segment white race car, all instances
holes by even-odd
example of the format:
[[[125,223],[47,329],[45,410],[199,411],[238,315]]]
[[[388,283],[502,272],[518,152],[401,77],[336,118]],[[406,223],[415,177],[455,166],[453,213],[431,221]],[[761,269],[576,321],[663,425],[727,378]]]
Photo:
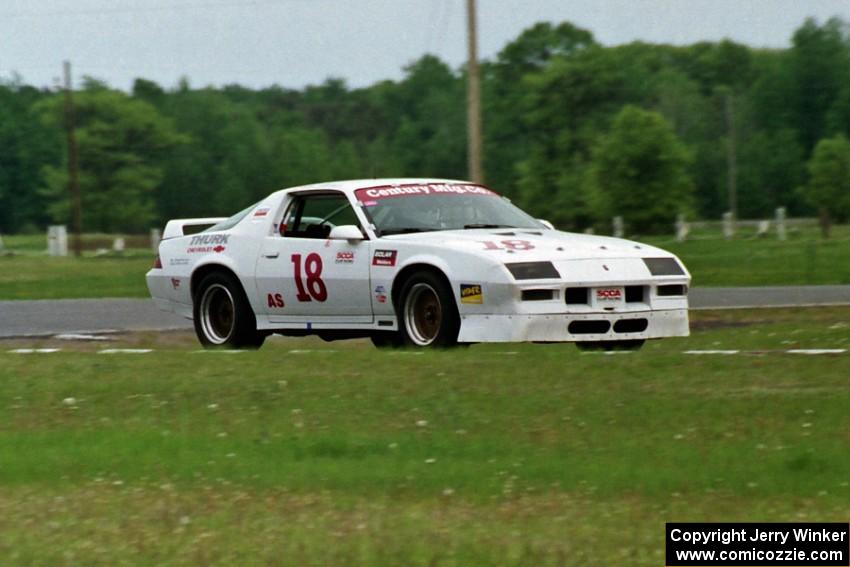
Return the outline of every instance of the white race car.
[[[647,339],[689,335],[687,292],[691,277],[677,257],[657,248],[621,239],[559,232],[545,221],[536,220],[489,189],[469,182],[433,179],[374,179],[314,184],[279,191],[230,218],[171,220],[166,226],[154,268],[146,274],[149,291],[160,308],[193,319],[197,337],[203,345],[237,348],[259,347],[271,333],[293,336],[315,334],[325,339],[370,337],[377,346],[448,346],[460,343],[534,341],[539,342],[573,342],[589,348],[638,348]]]

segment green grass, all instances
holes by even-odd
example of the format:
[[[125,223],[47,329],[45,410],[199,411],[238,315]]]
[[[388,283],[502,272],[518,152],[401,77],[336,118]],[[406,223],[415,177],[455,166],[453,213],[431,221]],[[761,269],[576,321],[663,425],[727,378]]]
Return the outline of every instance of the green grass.
[[[782,242],[774,239],[744,240],[695,240],[679,243],[669,240],[647,239],[648,243],[657,245],[678,255],[692,274],[694,286],[758,286],[850,284],[850,238],[838,238],[827,240],[812,237],[794,239]]]
[[[85,256],[81,258],[54,258],[43,256],[22,255],[18,256],[0,256],[0,300],[17,299],[49,299],[117,297],[149,297],[144,277],[146,272],[152,267],[153,259],[151,255],[130,255],[122,257],[101,257]]]
[[[81,258],[68,257],[64,258],[50,257],[46,254],[47,243],[45,235],[26,235],[4,236],[3,241],[7,254],[0,253],[0,300],[31,299],[60,299],[126,297],[149,297],[144,275],[153,265],[153,253],[142,247],[146,242],[145,237],[135,236],[125,237],[128,249],[121,253],[110,252],[114,235],[88,234],[83,237],[84,250]],[[98,255],[97,250],[110,250],[106,254]]]
[[[810,356],[783,354],[787,348],[848,348],[850,308],[696,313],[694,337],[650,343],[641,352],[615,355],[581,354],[571,345],[482,345],[446,352],[381,352],[359,341],[328,344],[310,340],[275,340],[255,354],[192,353],[197,348],[186,335],[146,335],[131,346],[156,346],[156,355],[104,355],[93,352],[102,345],[66,346],[74,351],[42,355],[0,354],[0,554],[12,565],[72,563],[91,565],[261,565],[274,564],[459,565],[662,564],[664,521],[845,521],[850,513],[850,413],[850,355]],[[738,356],[683,355],[683,349],[747,349]]]
[[[646,242],[666,249],[680,256],[692,274],[694,286],[744,286],[850,284],[850,227],[835,228],[833,240],[822,240],[814,228],[794,233],[785,243],[769,238],[762,239],[744,238],[728,241],[716,238],[696,239],[679,244],[668,238],[645,238]],[[143,248],[131,248],[121,255],[95,256],[93,250],[98,247],[109,247],[112,237],[107,235],[85,235],[87,250],[82,259],[47,257],[44,253],[46,242],[43,236],[19,236],[5,237],[6,248],[17,254],[0,257],[0,299],[39,299],[117,297],[149,297],[144,278],[152,263],[152,254]],[[134,237],[127,245],[142,246],[144,238]]]

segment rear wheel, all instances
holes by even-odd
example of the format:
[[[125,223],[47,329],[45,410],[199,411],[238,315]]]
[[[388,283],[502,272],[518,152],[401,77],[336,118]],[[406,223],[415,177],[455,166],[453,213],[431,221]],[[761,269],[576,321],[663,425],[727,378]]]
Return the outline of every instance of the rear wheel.
[[[576,346],[583,351],[632,351],[639,350],[643,345],[645,341],[640,338],[635,340],[596,341],[592,342],[575,342]]]
[[[415,273],[405,281],[400,294],[396,311],[400,316],[399,333],[404,344],[422,347],[448,347],[456,345],[460,327],[460,320],[456,303],[450,287],[442,277],[430,271],[421,271]]]
[[[255,316],[239,281],[233,275],[223,272],[213,272],[203,278],[196,291],[193,303],[193,316],[196,335],[204,348],[259,348],[264,342],[266,334],[257,330]]]

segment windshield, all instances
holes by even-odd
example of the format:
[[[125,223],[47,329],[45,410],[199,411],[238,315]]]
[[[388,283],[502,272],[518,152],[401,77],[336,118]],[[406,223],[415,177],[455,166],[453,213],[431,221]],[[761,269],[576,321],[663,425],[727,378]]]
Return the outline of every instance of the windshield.
[[[412,184],[408,185],[386,186],[356,190],[355,195],[380,235],[386,235],[417,232],[487,228],[525,228],[538,229],[545,228],[542,224],[495,193],[481,186],[469,184]]]

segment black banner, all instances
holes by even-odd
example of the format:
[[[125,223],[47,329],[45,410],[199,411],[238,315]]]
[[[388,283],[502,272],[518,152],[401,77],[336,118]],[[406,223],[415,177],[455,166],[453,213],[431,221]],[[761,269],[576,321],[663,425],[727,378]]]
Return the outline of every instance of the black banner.
[[[786,566],[817,567],[850,566],[850,526],[846,523],[666,523],[666,567],[730,566],[741,567],[757,566],[762,567]]]

